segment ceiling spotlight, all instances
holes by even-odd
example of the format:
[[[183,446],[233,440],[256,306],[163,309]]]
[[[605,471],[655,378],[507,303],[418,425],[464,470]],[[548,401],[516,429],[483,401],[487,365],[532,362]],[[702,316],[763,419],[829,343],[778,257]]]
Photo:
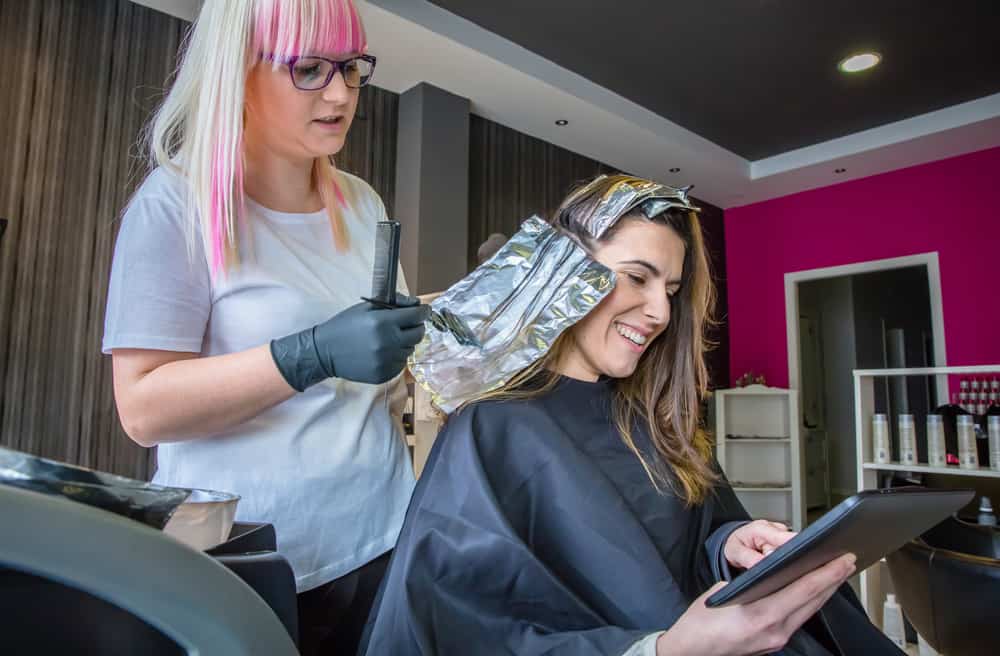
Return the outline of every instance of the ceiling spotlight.
[[[838,68],[841,72],[848,73],[854,73],[866,70],[872,68],[881,62],[881,56],[877,53],[871,52],[867,52],[850,56],[839,63]]]
[[[846,172],[846,168],[836,168],[834,172],[837,174],[840,174]]]
[[[568,125],[568,120],[564,119],[559,119],[555,121],[555,125],[560,126],[564,126]]]
[[[672,167],[674,168],[670,168],[669,171],[671,173],[676,173],[680,172],[681,169],[677,167]]]

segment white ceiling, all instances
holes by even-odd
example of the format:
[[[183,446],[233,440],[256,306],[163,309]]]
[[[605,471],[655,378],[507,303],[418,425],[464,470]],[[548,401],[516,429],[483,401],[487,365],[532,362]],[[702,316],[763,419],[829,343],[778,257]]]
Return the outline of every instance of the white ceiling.
[[[695,195],[724,209],[1000,145],[1000,93],[844,137],[751,162],[590,81],[425,0],[356,0],[368,32],[370,51],[379,58],[375,84],[399,94],[424,81],[470,99],[474,113],[520,131],[641,176],[679,185],[695,184]],[[201,0],[135,0],[190,21]],[[562,117],[570,122],[563,128],[553,123]],[[672,167],[682,168],[678,174],[668,172]]]

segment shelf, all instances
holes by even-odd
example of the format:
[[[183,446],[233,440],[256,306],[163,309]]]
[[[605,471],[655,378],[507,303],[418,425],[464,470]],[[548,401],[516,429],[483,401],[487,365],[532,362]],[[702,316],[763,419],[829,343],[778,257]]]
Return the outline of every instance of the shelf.
[[[722,390],[728,395],[736,396],[755,395],[764,395],[780,397],[788,397],[788,390],[783,388],[776,388],[755,384],[744,387],[739,387]]]
[[[897,461],[883,464],[864,460],[873,453],[872,415],[876,412],[876,390],[885,380],[919,376],[930,378],[936,387],[940,402],[946,402],[950,397],[950,377],[964,375],[1000,375],[1000,364],[984,364],[971,366],[951,366],[908,368],[858,369],[853,372],[855,408],[855,436],[856,442],[857,490],[873,489],[879,486],[880,472],[908,472],[943,476],[964,477],[963,486],[971,487],[980,479],[1000,479],[1000,472],[984,467],[973,469],[963,469],[957,466],[931,466],[925,463],[904,464]],[[866,611],[876,626],[880,626],[885,595],[890,584],[886,566],[877,566],[860,572],[858,578],[860,598]],[[934,481],[927,481],[928,485],[935,485]],[[981,480],[979,486],[989,481]]]
[[[766,444],[781,443],[790,444],[790,438],[734,438],[726,437],[725,439],[728,445],[743,444]]]
[[[899,471],[917,473],[940,474],[958,476],[968,476],[990,478],[1000,478],[1000,471],[993,470],[988,468],[981,467],[977,469],[963,469],[957,466],[939,467],[934,467],[926,465],[905,465],[898,463],[892,463],[884,464],[867,462],[863,464],[863,469],[867,470],[886,471]]]
[[[732,489],[737,492],[789,492],[793,490],[791,486],[774,487],[762,486],[747,486],[745,487],[733,486]]]
[[[800,444],[799,394],[797,390],[752,385],[745,387],[714,391],[716,444],[718,459],[733,488],[752,517],[781,517],[783,523],[801,531],[805,522],[802,479],[804,453]]]
[[[1000,373],[1000,364],[996,365],[957,366],[913,368],[876,369],[854,370],[854,378],[869,377],[914,376],[943,375],[948,374],[967,374]]]

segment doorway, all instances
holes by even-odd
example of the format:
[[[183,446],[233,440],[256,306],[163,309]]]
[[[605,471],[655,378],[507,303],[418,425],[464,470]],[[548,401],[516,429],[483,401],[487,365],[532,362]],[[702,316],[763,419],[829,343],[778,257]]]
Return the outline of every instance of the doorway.
[[[790,388],[800,389],[803,487],[809,519],[813,519],[857,490],[857,471],[853,369],[940,366],[946,364],[937,253],[785,274]],[[893,387],[887,380],[877,391],[884,406],[894,413],[926,414],[940,403],[947,403],[946,382],[917,378],[896,379]]]

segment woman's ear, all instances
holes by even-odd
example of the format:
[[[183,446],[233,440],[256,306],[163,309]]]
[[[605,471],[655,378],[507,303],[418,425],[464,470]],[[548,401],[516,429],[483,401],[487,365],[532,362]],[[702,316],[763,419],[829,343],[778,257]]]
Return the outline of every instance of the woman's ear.
[[[261,64],[258,62],[251,65],[247,70],[244,87],[244,122],[246,118],[247,113],[251,111],[256,101],[259,91],[258,74]]]

